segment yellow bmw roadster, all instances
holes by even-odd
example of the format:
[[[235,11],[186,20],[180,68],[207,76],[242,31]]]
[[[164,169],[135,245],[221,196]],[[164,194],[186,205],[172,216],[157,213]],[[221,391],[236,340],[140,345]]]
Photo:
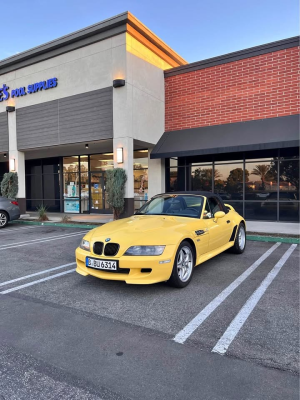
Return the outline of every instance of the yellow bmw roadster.
[[[236,212],[232,206],[225,204],[218,195],[207,192],[176,192],[156,195],[131,217],[111,222],[92,230],[85,235],[76,251],[77,272],[84,276],[90,275],[103,279],[124,281],[129,284],[149,284],[167,281],[174,287],[182,288],[188,285],[192,278],[194,267],[228,249],[238,254],[243,253],[246,245],[246,224],[244,219]]]

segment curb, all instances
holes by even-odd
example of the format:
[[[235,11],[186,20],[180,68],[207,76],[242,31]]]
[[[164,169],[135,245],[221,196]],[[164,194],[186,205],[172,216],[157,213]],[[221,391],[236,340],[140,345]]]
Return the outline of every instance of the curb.
[[[300,244],[300,240],[299,238],[287,237],[280,237],[264,236],[252,235],[248,235],[246,236],[247,240],[252,241],[271,242],[277,242],[293,244]]]
[[[33,221],[26,221],[18,220],[16,221],[12,221],[11,224],[37,225],[48,226],[54,226],[68,228],[74,228],[93,229],[104,224],[98,224],[70,223],[43,222]],[[246,236],[247,240],[251,241],[272,242],[278,242],[294,244],[300,244],[300,239],[292,237],[274,237],[270,236],[252,235],[251,234]]]
[[[11,224],[33,225],[46,226],[53,226],[69,228],[75,228],[92,229],[97,227],[103,225],[102,223],[100,224],[94,224],[74,223],[63,223],[47,221],[43,222],[33,221],[24,221],[19,220],[15,221],[12,221]]]

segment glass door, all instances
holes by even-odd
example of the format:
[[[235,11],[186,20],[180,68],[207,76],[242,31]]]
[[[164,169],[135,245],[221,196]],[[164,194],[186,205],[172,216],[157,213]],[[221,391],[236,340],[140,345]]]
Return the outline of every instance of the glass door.
[[[105,185],[106,176],[105,178],[105,172],[91,172],[90,175],[90,188],[91,192],[90,211],[92,213],[110,213],[110,211],[106,200]]]

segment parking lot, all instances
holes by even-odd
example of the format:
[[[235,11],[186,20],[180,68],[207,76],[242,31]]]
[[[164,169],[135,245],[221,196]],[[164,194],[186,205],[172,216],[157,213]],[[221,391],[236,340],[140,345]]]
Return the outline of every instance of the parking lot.
[[[86,230],[82,228],[65,228],[50,226],[12,224],[0,231],[0,364],[0,399],[59,399],[232,399],[298,399],[299,348],[299,245],[248,241],[245,253],[238,256],[227,252],[197,267],[190,285],[182,290],[171,288],[165,283],[147,286],[131,286],[121,282],[100,280],[90,276],[84,278],[75,272],[74,252]]]

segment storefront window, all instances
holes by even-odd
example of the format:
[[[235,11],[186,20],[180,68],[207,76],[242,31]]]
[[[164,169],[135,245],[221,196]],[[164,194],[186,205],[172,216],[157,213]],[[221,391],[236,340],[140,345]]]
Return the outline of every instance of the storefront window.
[[[185,189],[185,169],[184,167],[181,167],[177,168],[170,168],[169,171],[169,191],[173,192],[174,191],[184,191]]]
[[[178,165],[178,159],[176,158],[170,158],[170,167],[177,167]]]
[[[214,189],[215,193],[218,193],[223,200],[243,200],[243,164],[241,163],[239,164],[215,164],[214,173]],[[247,183],[249,177],[248,171],[245,171],[245,178]]]
[[[246,162],[246,172],[245,199],[248,200],[264,200],[277,201],[277,191],[278,187],[277,183],[278,179],[277,168],[277,160],[266,161],[260,160],[255,160],[255,162]]]
[[[72,156],[70,157],[64,157],[63,162],[63,169],[64,191],[64,210],[67,214],[69,212],[72,213],[80,213],[79,192],[79,156]]]
[[[213,169],[212,164],[208,164],[210,165],[196,166],[192,166],[191,169],[191,180],[190,184],[191,190],[196,191],[212,191],[212,185]]]
[[[299,214],[299,202],[293,201],[290,201],[286,202],[280,202],[279,205],[279,220],[282,221],[298,222],[300,221]]]
[[[9,163],[7,162],[0,162],[0,184],[2,181],[5,173],[9,172]],[[0,196],[1,194],[1,184],[0,186]]]
[[[133,170],[134,176],[134,206],[136,211],[141,208],[148,199],[148,150],[138,150],[134,152],[134,172]]]
[[[260,202],[256,201],[254,202],[248,201],[250,202],[245,202],[245,218],[251,220],[259,220],[276,221],[277,219],[277,202],[267,201]]]
[[[225,203],[231,205],[248,220],[287,221],[299,221],[299,148],[292,148],[264,150],[239,153],[193,156],[185,158],[171,159],[166,159],[166,191],[172,191],[213,191],[221,196]]]
[[[90,155],[90,171],[105,171],[109,169],[113,168],[114,164],[113,159],[113,153],[106,153],[102,154]]]
[[[299,200],[299,160],[292,159],[288,160],[280,161],[279,164],[280,178],[279,183],[280,197],[280,201],[286,200],[290,201]]]

